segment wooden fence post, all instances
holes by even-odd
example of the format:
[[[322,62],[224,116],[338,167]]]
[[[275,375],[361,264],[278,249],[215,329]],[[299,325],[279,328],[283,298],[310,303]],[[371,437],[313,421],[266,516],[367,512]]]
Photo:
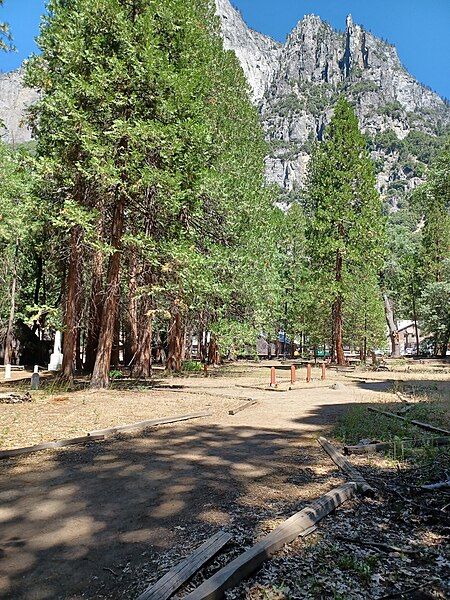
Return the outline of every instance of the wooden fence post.
[[[291,384],[294,384],[296,381],[296,369],[295,365],[292,365],[291,368]]]

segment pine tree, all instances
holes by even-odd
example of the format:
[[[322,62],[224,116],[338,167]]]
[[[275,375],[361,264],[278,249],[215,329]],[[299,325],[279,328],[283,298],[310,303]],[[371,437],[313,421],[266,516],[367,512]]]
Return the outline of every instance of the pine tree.
[[[428,174],[426,183],[416,193],[416,202],[423,212],[424,224],[422,231],[422,240],[419,259],[421,279],[423,286],[420,304],[425,330],[434,336],[435,344],[435,353],[440,352],[442,357],[446,356],[448,346],[450,342],[450,313],[449,309],[450,273],[449,265],[450,261],[450,140],[447,141],[443,149],[434,162]]]
[[[354,294],[357,288],[366,287],[369,295],[379,295],[379,291],[373,288],[373,278],[380,268],[384,249],[384,222],[380,197],[376,191],[374,170],[366,149],[365,140],[359,130],[356,116],[348,102],[342,97],[337,103],[330,123],[325,132],[324,141],[317,144],[310,164],[307,191],[307,205],[308,219],[306,234],[312,280],[315,288],[314,304],[317,310],[326,310],[332,321],[331,332],[332,344],[338,364],[345,364],[343,349],[345,330],[344,316],[349,302],[365,294]],[[352,312],[362,313],[363,309],[359,302]]]

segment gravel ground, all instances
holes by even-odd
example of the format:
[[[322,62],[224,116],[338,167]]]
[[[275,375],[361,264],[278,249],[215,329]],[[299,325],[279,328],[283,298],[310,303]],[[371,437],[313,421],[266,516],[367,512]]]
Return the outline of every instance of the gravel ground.
[[[121,435],[103,443],[55,451],[47,451],[3,461],[0,476],[0,522],[2,530],[0,574],[0,597],[12,600],[61,600],[134,598],[221,527],[233,533],[233,542],[180,592],[181,597],[292,514],[345,480],[340,472],[318,446],[314,438],[327,431],[345,411],[354,404],[393,401],[392,373],[374,374],[381,380],[369,383],[369,373],[361,373],[362,383],[343,374],[330,374],[327,382],[320,382],[317,371],[310,387],[301,382],[288,392],[288,370],[278,365],[281,392],[264,391],[268,368],[242,365],[218,372],[209,378],[175,378],[162,381],[164,385],[185,387],[170,390],[115,390],[100,394],[81,392],[59,395],[70,400],[57,400],[53,395],[20,406],[19,417],[9,425],[8,447],[22,442],[29,433],[47,431],[50,438],[65,437],[76,419],[75,435],[88,429],[189,412],[207,408],[214,414],[206,419],[153,428],[136,435]],[[447,522],[429,518],[427,505],[417,511],[407,495],[414,481],[396,481],[397,465],[377,457],[351,457],[371,483],[381,491],[379,499],[348,502],[323,521],[315,533],[286,547],[253,576],[228,593],[228,599],[378,599],[401,590],[426,585],[427,598],[446,598],[445,570],[448,566],[443,540],[448,531]],[[337,538],[353,536],[419,551],[417,555],[381,551]],[[415,384],[433,387],[449,384],[448,377],[432,374],[414,377]],[[233,416],[227,411],[249,396],[259,403]],[[0,406],[2,416],[18,409],[15,405]],[[341,382],[340,390],[329,388],[334,382]],[[388,487],[395,479],[398,490]]]

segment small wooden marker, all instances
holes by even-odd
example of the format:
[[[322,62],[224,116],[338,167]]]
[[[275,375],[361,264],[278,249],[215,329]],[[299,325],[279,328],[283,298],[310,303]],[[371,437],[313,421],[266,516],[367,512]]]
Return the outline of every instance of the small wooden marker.
[[[309,383],[311,382],[311,378],[312,368],[310,363],[308,363],[307,366],[306,382]]]
[[[208,366],[206,362],[204,364],[204,376],[207,377],[208,377]]]
[[[294,384],[296,381],[296,369],[295,365],[292,365],[291,368],[291,384]]]
[[[276,381],[276,372],[275,367],[271,367],[270,376],[270,387],[275,387],[277,386]]]
[[[322,381],[326,380],[326,365],[324,361],[322,364],[322,372],[321,377]]]

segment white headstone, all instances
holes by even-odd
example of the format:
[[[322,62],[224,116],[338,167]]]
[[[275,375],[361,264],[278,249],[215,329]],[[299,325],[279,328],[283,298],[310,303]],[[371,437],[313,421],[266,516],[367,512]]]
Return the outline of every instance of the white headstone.
[[[6,364],[5,366],[4,373],[4,380],[11,379],[11,366],[10,364]]]
[[[54,348],[52,355],[51,353],[50,362],[47,369],[50,371],[58,371],[61,369],[63,358],[61,351],[61,332],[57,331],[55,335]]]

